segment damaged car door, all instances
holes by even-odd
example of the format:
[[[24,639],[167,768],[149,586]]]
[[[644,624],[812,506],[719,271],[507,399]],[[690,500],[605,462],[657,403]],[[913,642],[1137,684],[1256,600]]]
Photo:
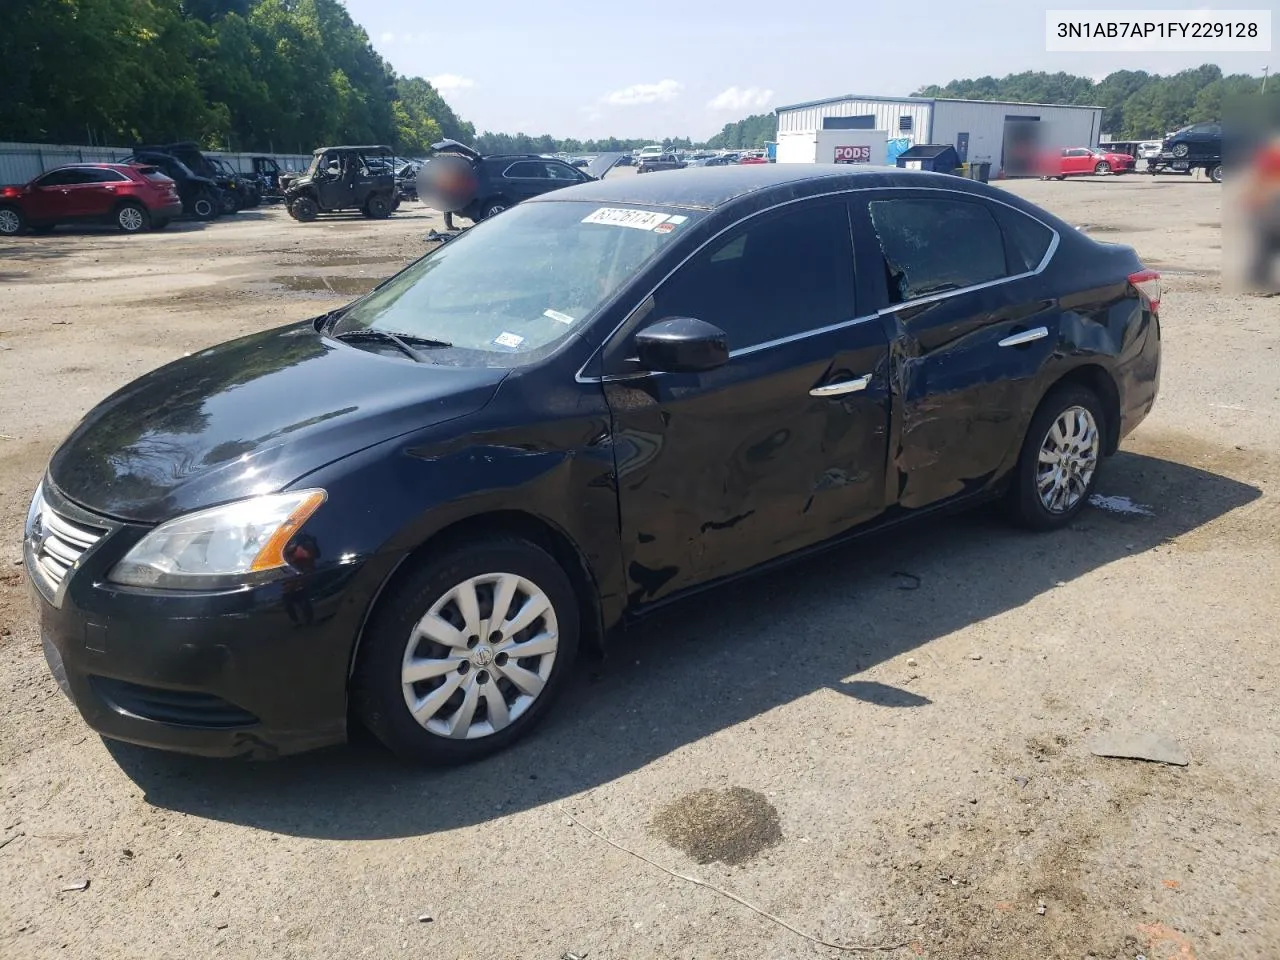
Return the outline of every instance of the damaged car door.
[[[864,294],[880,307],[892,355],[895,439],[891,456],[896,475],[898,504],[911,510],[980,490],[1017,455],[1019,441],[1037,399],[1040,377],[1058,342],[1057,302],[1047,294],[1039,276],[1058,239],[1049,227],[1010,207],[967,194],[942,190],[871,191],[852,211],[869,243],[860,245],[860,276],[873,287]]]
[[[754,215],[709,240],[658,287],[610,344],[604,357],[605,391],[613,419],[623,550],[632,602],[642,605],[692,586],[728,576],[838,534],[879,514],[884,508],[889,416],[886,339],[878,316],[858,309],[848,206],[839,198],[795,203]],[[724,332],[729,358],[715,368],[693,373],[635,369],[636,333],[673,318],[692,318]]]

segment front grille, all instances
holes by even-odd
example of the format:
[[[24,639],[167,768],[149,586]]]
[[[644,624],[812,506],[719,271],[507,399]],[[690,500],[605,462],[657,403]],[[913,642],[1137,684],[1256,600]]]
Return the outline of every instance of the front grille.
[[[51,588],[56,589],[65,578],[69,570],[85,552],[97,543],[107,531],[71,521],[55,512],[46,503],[41,509],[36,527],[32,532],[35,542],[35,566]]]
[[[155,688],[120,680],[93,675],[89,679],[99,696],[119,711],[143,719],[182,726],[222,729],[253,726],[261,722],[255,715],[215,695],[206,693]]]

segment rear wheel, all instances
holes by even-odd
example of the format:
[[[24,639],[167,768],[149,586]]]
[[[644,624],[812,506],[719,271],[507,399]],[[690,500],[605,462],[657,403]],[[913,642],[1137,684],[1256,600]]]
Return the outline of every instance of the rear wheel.
[[[7,236],[14,236],[20,234],[26,227],[25,219],[20,211],[16,207],[4,206],[0,208],[0,235]]]
[[[315,200],[309,197],[303,196],[295,199],[290,206],[289,211],[294,218],[300,222],[310,222],[315,220],[319,212],[318,205]]]
[[[393,209],[391,201],[388,197],[380,195],[376,195],[370,197],[366,202],[364,210],[365,216],[374,219],[383,219],[389,216]]]
[[[1173,156],[1181,158],[1187,156],[1189,152],[1189,146],[1185,143],[1177,143],[1172,149]]]
[[[194,198],[192,205],[192,211],[196,219],[203,221],[211,221],[220,215],[220,207],[218,199],[207,191],[203,191]]]
[[[506,200],[502,198],[488,201],[483,207],[480,214],[480,219],[485,220],[497,215],[506,210],[510,205]]]
[[[1008,494],[1008,504],[1013,519],[1021,525],[1037,530],[1053,530],[1068,525],[1085,506],[1096,484],[1097,471],[1106,442],[1102,403],[1090,389],[1070,384],[1051,391],[1042,402],[1029,427]]]
[[[1209,168],[1208,175],[1211,180],[1216,183],[1221,183],[1223,179],[1223,169],[1222,164],[1217,164]]]
[[[135,203],[124,203],[116,210],[115,221],[118,228],[125,233],[137,233],[145,231],[149,225],[150,218],[146,209]]]
[[[1098,175],[1103,175],[1111,173],[1112,168],[1109,162],[1105,161],[1099,161],[1095,166],[1094,173]]]
[[[449,549],[415,570],[379,602],[364,635],[353,678],[352,694],[355,710],[368,728],[393,751],[410,759],[434,763],[463,763],[499,751],[529,731],[542,718],[567,678],[577,650],[579,629],[576,597],[567,575],[554,559],[534,543],[510,537],[490,537]]]

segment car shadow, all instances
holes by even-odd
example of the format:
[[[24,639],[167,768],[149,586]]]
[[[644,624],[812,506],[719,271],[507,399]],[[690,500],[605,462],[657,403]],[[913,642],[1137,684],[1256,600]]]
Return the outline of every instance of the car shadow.
[[[357,733],[348,746],[266,763],[207,760],[107,742],[119,765],[157,807],[290,835],[342,839],[392,838],[449,830],[561,800],[624,776],[682,747],[824,688],[867,703],[867,724],[876,723],[877,708],[930,709],[929,698],[857,674],[973,623],[999,615],[1098,568],[1168,542],[1258,498],[1259,489],[1198,468],[1124,451],[1109,462],[1099,484],[1112,510],[1089,508],[1068,530],[1040,535],[1012,529],[989,508],[867,539],[675,605],[621,637],[604,661],[584,660],[544,725],[517,745],[485,761],[453,769],[419,769],[392,758],[366,735]]]

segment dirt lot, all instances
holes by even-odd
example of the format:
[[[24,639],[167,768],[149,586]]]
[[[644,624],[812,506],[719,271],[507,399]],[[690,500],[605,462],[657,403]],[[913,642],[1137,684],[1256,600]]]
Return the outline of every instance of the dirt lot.
[[[1023,535],[982,513],[856,548],[710,596],[636,632],[605,664],[585,663],[550,723],[514,750],[480,766],[440,773],[405,769],[369,743],[270,764],[205,762],[106,743],[90,733],[48,676],[17,560],[25,506],[52,449],[94,402],[142,371],[221,339],[321,313],[419,253],[435,218],[413,204],[384,224],[357,219],[297,225],[278,209],[132,239],[91,229],[0,245],[0,691],[0,955],[16,958],[257,957],[776,958],[842,955],[603,840],[747,899],[802,932],[841,945],[903,944],[891,956],[1183,960],[1280,956],[1280,731],[1276,682],[1280,617],[1280,299],[1227,296],[1220,287],[1220,189],[1202,181],[1139,178],[1015,184],[1010,187],[1108,239],[1129,243],[1166,274],[1164,387],[1155,412],[1104,470],[1100,492],[1142,509],[1092,509],[1068,533]],[[1185,768],[1096,758],[1088,743],[1101,732],[1152,731],[1177,740],[1193,758]]]

